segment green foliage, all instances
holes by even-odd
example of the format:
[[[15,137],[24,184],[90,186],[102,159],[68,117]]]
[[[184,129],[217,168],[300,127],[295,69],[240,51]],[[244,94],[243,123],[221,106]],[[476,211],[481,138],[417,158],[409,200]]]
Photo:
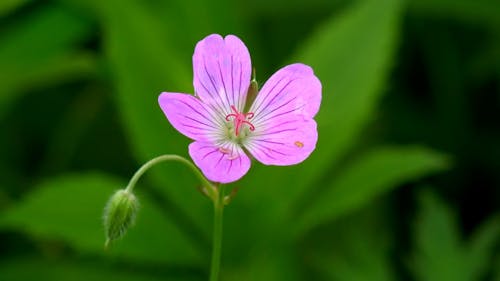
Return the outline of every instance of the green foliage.
[[[164,153],[186,155],[189,141],[171,127],[156,103],[161,91],[193,93],[191,56],[197,41],[211,33],[236,34],[248,45],[260,82],[286,63],[301,62],[311,65],[323,84],[323,100],[317,118],[319,137],[316,151],[302,164],[290,167],[269,167],[255,162],[245,179],[228,187],[240,190],[225,212],[222,271],[223,280],[281,280],[394,281],[412,276],[416,280],[478,280],[491,275],[499,281],[498,260],[499,216],[491,216],[466,238],[457,213],[478,219],[468,206],[451,208],[428,191],[419,195],[417,219],[410,230],[408,223],[414,214],[412,193],[415,182],[435,185],[442,193],[466,203],[472,193],[491,209],[477,210],[481,215],[497,210],[498,192],[494,189],[499,167],[498,102],[484,93],[494,93],[498,81],[499,11],[495,1],[395,0],[228,1],[56,0],[52,1],[0,0],[0,120],[2,135],[0,147],[0,203],[0,280],[204,280],[209,259],[212,213],[210,202],[195,189],[198,183],[187,168],[165,163],[153,169],[137,184],[137,197],[141,202],[136,223],[123,238],[104,251],[103,208],[108,198],[125,184],[139,164]],[[405,183],[409,187],[393,193]]]
[[[91,263],[77,263],[73,262],[53,260],[54,261],[46,261],[30,258],[24,259],[16,259],[5,261],[0,263],[0,272],[2,272],[2,280],[9,281],[16,281],[35,280],[42,281],[46,280],[51,281],[64,281],[68,280],[81,281],[93,280],[94,281],[107,281],[115,279],[123,281],[137,281],[141,280],[158,281],[177,281],[184,280],[182,281],[198,280],[194,278],[178,277],[164,277],[146,276],[127,270],[105,266],[101,264]]]
[[[444,156],[426,149],[415,147],[416,148],[380,148],[367,153],[343,168],[332,182],[321,193],[317,195],[312,204],[302,212],[296,223],[298,232],[302,233],[319,224],[327,222],[347,213],[351,212],[364,205],[378,195],[388,191],[400,183],[419,178],[424,175],[445,169],[448,165],[448,161]]]
[[[438,280],[442,281],[479,280],[483,277],[487,268],[487,263],[494,252],[495,246],[500,236],[500,221],[498,216],[492,218],[481,226],[468,241],[463,241],[456,218],[449,208],[434,195],[427,191],[420,194],[420,210],[415,225],[415,253],[413,257],[411,267],[417,280],[425,280],[429,281]]]
[[[0,77],[2,77],[2,87],[0,87],[0,113],[4,112],[10,102],[19,95],[27,90],[58,81],[58,83],[87,75],[95,71],[95,60],[92,55],[76,50],[75,46],[90,36],[91,24],[83,18],[73,14],[64,8],[56,5],[47,7],[33,13],[11,27],[6,29],[0,37]],[[57,34],[52,32],[57,29]],[[48,33],[53,35],[48,37]]]
[[[312,249],[310,253],[311,259],[307,262],[317,274],[325,277],[324,280],[345,281],[387,281],[396,280],[390,257],[391,252],[394,248],[393,242],[394,234],[390,233],[390,224],[384,219],[387,215],[387,210],[382,209],[380,204],[370,204],[368,207],[353,213],[342,218],[329,229],[332,234],[324,245],[317,243]]]
[[[112,1],[96,1],[97,5],[100,10],[101,19],[105,24],[105,52],[114,76],[114,81],[117,91],[114,97],[119,107],[123,122],[136,157],[140,162],[144,162],[158,155],[168,153],[175,153],[187,156],[186,149],[179,150],[175,148],[187,145],[188,141],[185,137],[177,133],[167,122],[157,103],[157,98],[159,94],[167,89],[171,91],[192,92],[191,81],[191,59],[185,56],[182,62],[174,42],[157,35],[174,31],[164,30],[158,21],[148,9],[139,5],[137,1],[116,2]],[[159,168],[152,171],[155,181],[169,197],[176,202],[191,219],[204,226],[208,236],[209,231],[210,213],[206,211],[207,205],[204,198],[192,189],[187,187],[197,184],[188,172],[179,177],[179,170]],[[122,22],[123,17],[134,18],[137,20]],[[172,33],[166,38],[173,38]]]
[[[493,280],[495,281],[499,281],[500,279],[500,259],[497,259],[496,265],[495,269],[496,268],[495,276]]]
[[[262,194],[267,194],[267,198],[273,201],[266,212],[266,216],[275,209],[274,213],[280,215],[289,211],[290,206],[316,186],[315,182],[329,172],[332,166],[344,156],[355,142],[361,130],[370,119],[379,98],[383,92],[382,88],[391,63],[392,54],[394,50],[402,4],[398,0],[376,1],[369,0],[354,4],[341,15],[332,15],[303,45],[297,52],[294,59],[311,65],[322,82],[323,88],[322,104],[317,118],[319,135],[317,149],[304,164],[284,169],[259,166],[254,167],[247,178],[249,186],[259,191],[252,193],[256,201],[262,202]],[[269,173],[273,173],[273,177],[265,177]],[[281,198],[277,202],[272,198]]]
[[[98,254],[104,254],[104,229],[102,225],[102,219],[103,209],[109,196],[116,190],[125,186],[124,182],[108,176],[96,174],[66,176],[50,180],[38,186],[17,205],[0,215],[0,226],[4,228],[17,229],[29,233],[36,239],[60,239],[82,252]],[[139,261],[190,263],[200,262],[202,257],[197,249],[193,246],[170,220],[146,197],[138,196],[143,205],[138,216],[140,223],[127,234],[121,243],[116,243],[110,252],[111,254]]]

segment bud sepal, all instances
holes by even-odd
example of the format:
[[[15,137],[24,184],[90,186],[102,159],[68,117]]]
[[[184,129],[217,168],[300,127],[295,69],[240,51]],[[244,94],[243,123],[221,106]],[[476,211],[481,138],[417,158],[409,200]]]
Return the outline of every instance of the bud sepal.
[[[119,190],[111,196],[104,210],[104,225],[106,236],[105,248],[107,248],[110,243],[122,237],[130,227],[134,225],[139,207],[139,203],[133,192],[126,190]]]

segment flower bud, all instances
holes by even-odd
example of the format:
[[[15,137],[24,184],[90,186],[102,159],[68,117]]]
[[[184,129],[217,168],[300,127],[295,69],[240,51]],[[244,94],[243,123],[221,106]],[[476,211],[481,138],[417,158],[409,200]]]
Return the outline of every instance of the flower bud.
[[[244,110],[245,112],[249,112],[248,111],[256,98],[259,91],[259,86],[257,81],[256,80],[255,69],[253,69],[253,77],[251,81],[247,92],[246,105],[245,109]]]
[[[138,201],[134,195],[134,194],[126,190],[118,190],[109,200],[104,211],[104,224],[106,236],[105,248],[109,245],[109,243],[123,236],[129,228],[134,224],[139,205]]]

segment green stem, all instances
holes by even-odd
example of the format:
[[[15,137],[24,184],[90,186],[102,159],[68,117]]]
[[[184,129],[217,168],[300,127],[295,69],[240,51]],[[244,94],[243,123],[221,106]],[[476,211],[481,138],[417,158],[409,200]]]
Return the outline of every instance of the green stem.
[[[211,265],[210,276],[210,281],[218,281],[221,254],[223,210],[225,203],[224,187],[222,185],[217,188],[214,184],[210,183],[202,174],[192,162],[178,155],[162,155],[148,161],[137,170],[129,182],[126,188],[126,191],[131,192],[142,175],[153,166],[161,162],[168,161],[175,161],[184,164],[192,170],[200,181],[206,193],[212,200],[214,204],[214,218],[213,241],[213,245]]]
[[[216,201],[214,199],[214,215],[213,238],[213,242],[212,257],[210,275],[210,281],[218,281],[220,266],[221,248],[222,240],[223,219],[224,197],[224,189],[222,185],[219,188]]]
[[[125,190],[131,193],[140,177],[150,168],[155,165],[161,162],[168,161],[174,161],[179,162],[185,165],[191,169],[195,174],[200,181],[202,185],[205,189],[209,197],[215,202],[217,199],[218,194],[217,190],[201,173],[192,162],[180,156],[176,155],[161,155],[150,160],[140,167],[135,173],[129,182]]]

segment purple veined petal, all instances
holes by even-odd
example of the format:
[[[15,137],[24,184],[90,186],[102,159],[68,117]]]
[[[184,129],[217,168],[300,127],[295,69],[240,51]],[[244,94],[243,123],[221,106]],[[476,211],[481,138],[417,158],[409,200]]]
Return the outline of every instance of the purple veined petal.
[[[224,38],[217,34],[213,34],[206,37],[196,45],[193,57],[194,85],[195,92],[203,102],[208,104],[219,111],[221,115],[225,116],[231,112],[231,106],[234,105],[239,111],[243,111],[246,99],[247,91],[250,83],[251,71],[251,60],[248,50],[242,41],[237,37],[233,35],[229,35]]]
[[[321,99],[321,91],[322,87],[320,81],[314,74],[312,69],[307,65],[296,63],[284,67],[276,72],[264,85],[257,96],[249,111],[254,113],[254,117],[251,121],[257,127],[264,125],[268,122],[272,122],[273,119],[280,118],[284,116],[291,116],[288,118],[302,118],[304,119],[313,118],[319,110]]]
[[[210,142],[195,141],[189,145],[189,153],[194,162],[201,170],[207,179],[214,182],[227,183],[237,181],[247,173],[251,164],[249,158],[239,146],[233,143],[228,143],[221,146],[216,146]]]
[[[173,93],[164,92],[159,96],[158,101],[160,106],[167,118],[174,128],[186,136],[194,140],[203,141],[212,141],[220,136],[223,132],[222,128],[223,120],[209,108],[200,102],[200,100],[189,94]]]
[[[244,144],[245,148],[260,162],[267,165],[276,165],[281,166],[298,164],[306,159],[315,149],[318,137],[316,122],[312,119],[292,118],[293,119],[283,118],[278,118],[269,123],[269,127],[257,129],[255,131]]]

